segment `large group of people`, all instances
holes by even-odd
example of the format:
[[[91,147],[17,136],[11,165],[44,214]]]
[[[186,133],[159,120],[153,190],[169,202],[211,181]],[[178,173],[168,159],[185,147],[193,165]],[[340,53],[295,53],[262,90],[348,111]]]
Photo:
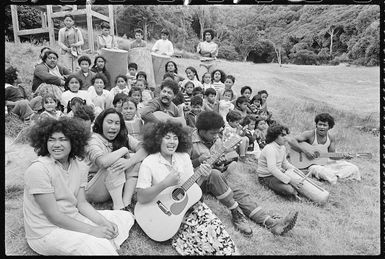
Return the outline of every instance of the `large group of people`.
[[[200,78],[195,67],[190,66],[185,69],[185,75],[181,75],[176,61],[168,61],[165,66],[163,80],[158,91],[148,85],[146,72],[139,71],[136,63],[128,63],[128,74],[110,78],[110,72],[106,70],[105,63],[111,61],[102,56],[96,56],[93,61],[79,51],[83,41],[80,31],[74,27],[74,18],[68,14],[64,20],[65,27],[59,31],[59,45],[63,51],[60,57],[65,61],[63,67],[58,65],[59,54],[45,46],[41,51],[41,62],[35,66],[32,89],[35,98],[28,102],[24,90],[19,85],[21,80],[15,67],[10,67],[5,70],[6,88],[5,97],[9,112],[15,114],[25,121],[33,121],[30,133],[30,140],[39,157],[33,162],[25,173],[24,206],[23,211],[27,242],[33,250],[42,255],[102,255],[113,254],[128,237],[129,231],[134,223],[134,209],[136,201],[143,204],[149,203],[167,187],[182,184],[198,170],[202,173],[196,182],[204,193],[211,194],[230,211],[234,227],[247,237],[253,234],[247,218],[276,235],[283,235],[296,225],[298,211],[291,211],[282,216],[268,213],[255,198],[240,186],[228,179],[228,175],[239,169],[235,164],[253,158],[259,182],[264,186],[289,199],[301,200],[297,188],[301,183],[284,172],[295,167],[287,160],[286,143],[303,152],[310,160],[318,156],[313,151],[301,146],[299,142],[307,142],[311,145],[321,146],[327,152],[335,152],[335,138],[327,131],[334,126],[334,118],[325,112],[315,117],[316,128],[294,137],[289,137],[289,129],[276,121],[267,107],[268,92],[262,89],[254,95],[252,87],[244,85],[238,95],[233,88],[236,78],[217,68],[215,62],[219,46],[213,42],[214,30],[205,30],[204,39],[196,49],[201,56],[200,65],[207,70]],[[172,245],[181,255],[240,254],[235,242],[226,230],[227,227],[202,199],[188,210],[177,234],[172,237]],[[345,161],[342,165],[312,165],[309,169],[317,178],[335,183],[342,166],[353,174],[359,174],[357,166]],[[162,30],[161,39],[157,41],[152,50],[160,54],[171,56],[174,51],[166,30]],[[109,32],[109,24],[104,24],[97,42],[99,47],[116,48],[116,40]],[[213,154],[235,138],[241,143],[228,151],[212,164],[208,163]],[[142,38],[143,31],[137,29],[132,47],[146,47],[146,42]],[[112,199],[111,208],[102,211],[94,209],[93,204]]]

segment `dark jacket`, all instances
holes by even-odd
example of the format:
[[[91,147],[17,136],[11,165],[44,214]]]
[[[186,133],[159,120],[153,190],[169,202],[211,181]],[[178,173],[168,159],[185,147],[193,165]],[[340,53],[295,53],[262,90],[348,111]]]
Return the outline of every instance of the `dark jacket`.
[[[35,66],[34,75],[32,83],[32,91],[35,92],[35,91],[41,83],[53,84],[59,86],[60,86],[61,79],[60,78],[49,73],[49,69],[45,63],[41,63]],[[61,75],[69,75],[71,72],[66,68],[59,65],[57,65],[58,68]]]

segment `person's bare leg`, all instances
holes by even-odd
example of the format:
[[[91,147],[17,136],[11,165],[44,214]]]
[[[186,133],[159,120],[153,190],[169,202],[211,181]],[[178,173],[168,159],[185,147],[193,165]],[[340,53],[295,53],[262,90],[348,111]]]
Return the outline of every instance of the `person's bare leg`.
[[[126,207],[131,204],[133,195],[134,195],[137,182],[137,178],[133,177],[129,177],[131,178],[128,178],[124,186],[123,197],[123,201],[124,207]]]

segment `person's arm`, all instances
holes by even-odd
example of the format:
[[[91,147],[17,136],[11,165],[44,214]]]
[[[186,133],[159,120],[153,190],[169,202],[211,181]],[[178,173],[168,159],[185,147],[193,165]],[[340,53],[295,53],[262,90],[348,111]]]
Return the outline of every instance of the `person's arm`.
[[[58,40],[57,42],[60,48],[61,48],[65,51],[69,51],[69,49],[64,43],[64,35],[65,31],[64,33],[65,28],[61,28],[59,31],[58,36]]]
[[[153,52],[157,52],[159,50],[158,43],[159,45],[159,40],[157,40],[153,46],[151,50]]]
[[[157,184],[150,186],[152,187],[144,188],[137,188],[137,201],[143,204],[147,203],[151,201],[161,192],[168,187],[171,186],[178,184],[179,177],[179,173],[174,170],[170,170],[170,172],[166,178]],[[142,165],[140,169],[140,170],[139,174],[143,174],[147,170],[151,170],[147,167]]]
[[[201,45],[200,47],[201,43],[200,41],[197,46],[197,53],[201,54]]]
[[[99,168],[107,168],[110,166],[122,157],[128,153],[128,149],[125,147],[123,147],[119,149],[109,153],[105,154],[101,154],[102,151],[95,145],[93,145],[89,147],[88,151],[90,158],[90,160],[96,164]]]
[[[45,64],[40,64],[35,66],[34,75],[44,82],[44,83],[58,85],[62,85],[62,81],[60,78],[49,73],[48,69]]]
[[[174,52],[173,45],[171,41],[167,42],[169,43],[168,46],[168,51],[167,49],[166,55],[171,56],[175,53]]]
[[[306,131],[301,134],[297,136],[293,137],[288,137],[288,142],[291,148],[298,152],[303,152],[306,156],[308,159],[312,159],[316,158],[316,156],[315,152],[311,150],[307,150],[305,146],[298,144],[301,142],[305,142],[309,143],[311,138],[314,131]]]
[[[156,104],[155,102],[151,102],[151,101],[141,109],[140,114],[141,117],[145,123],[149,122],[153,122],[155,123],[160,121],[152,114],[156,111],[160,109],[159,108]]]
[[[76,32],[78,37],[78,41],[75,43],[71,44],[71,46],[78,47],[84,45],[84,40],[81,32],[80,29],[76,28],[75,31]]]
[[[215,43],[216,47],[211,53],[211,57],[216,58],[218,54],[218,45],[216,44]]]
[[[105,47],[105,45],[103,44],[101,35],[98,35],[97,38],[97,50],[98,50]]]
[[[276,157],[276,153],[279,152],[270,145],[264,147],[266,153],[265,153],[268,171],[274,176],[282,182],[286,184],[287,184],[290,182],[291,178],[283,173],[277,166],[276,164],[277,162]]]

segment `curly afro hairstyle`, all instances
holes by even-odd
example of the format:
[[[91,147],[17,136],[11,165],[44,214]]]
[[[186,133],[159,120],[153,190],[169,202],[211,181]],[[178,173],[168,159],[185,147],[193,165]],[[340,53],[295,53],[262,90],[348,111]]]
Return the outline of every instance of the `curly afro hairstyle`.
[[[38,156],[49,156],[49,152],[47,148],[47,144],[48,140],[52,135],[54,133],[60,132],[64,134],[70,141],[71,145],[71,150],[68,158],[73,158],[77,157],[83,159],[85,155],[85,147],[90,137],[90,132],[86,130],[83,123],[79,119],[66,117],[62,117],[57,120],[49,117],[42,120],[37,121],[35,125],[30,129],[29,136],[30,144],[34,149]]]
[[[213,29],[206,29],[205,31],[204,29],[203,35],[203,39],[205,39],[205,37],[206,33],[210,33],[211,37],[211,39],[214,39],[215,36],[214,31]]]
[[[318,122],[319,121],[324,122],[328,122],[329,128],[330,129],[334,127],[335,123],[334,118],[328,113],[323,113],[316,115],[315,120],[316,125]]]
[[[173,91],[174,95],[178,94],[179,90],[179,87],[178,83],[173,80],[168,78],[168,79],[163,80],[160,87],[161,90],[166,87],[170,88]]]
[[[222,128],[225,124],[225,123],[222,117],[219,113],[212,111],[203,111],[198,115],[196,123],[196,128],[199,130],[207,130],[218,129]]]
[[[289,134],[290,133],[288,128],[285,126],[281,125],[277,123],[275,123],[268,128],[266,136],[266,142],[267,144],[271,143],[277,139],[280,134],[284,132],[287,134]]]
[[[220,80],[223,84],[225,82],[226,78],[226,74],[223,70],[219,69],[214,70],[211,74],[212,82],[214,82],[214,75],[216,72],[220,72],[221,76]]]
[[[186,152],[190,149],[192,145],[191,136],[187,129],[183,128],[181,124],[169,121],[166,122],[150,123],[145,124],[143,132],[143,146],[146,151],[150,154],[154,154],[155,153],[160,152],[160,149],[163,137],[170,133],[174,133],[178,138],[179,143],[176,151],[181,153]]]
[[[9,66],[5,71],[5,77],[4,75],[5,83],[7,83],[13,85],[16,80],[18,77],[18,69],[12,66]]]
[[[101,134],[99,135],[104,136],[103,131],[103,123],[106,116],[110,114],[116,114],[119,116],[120,124],[120,129],[118,134],[115,138],[114,140],[110,141],[111,142],[113,147],[113,151],[117,150],[123,146],[128,147],[128,131],[125,125],[124,119],[122,114],[114,109],[115,108],[109,108],[104,110],[96,117],[93,128],[93,132],[96,133]]]

